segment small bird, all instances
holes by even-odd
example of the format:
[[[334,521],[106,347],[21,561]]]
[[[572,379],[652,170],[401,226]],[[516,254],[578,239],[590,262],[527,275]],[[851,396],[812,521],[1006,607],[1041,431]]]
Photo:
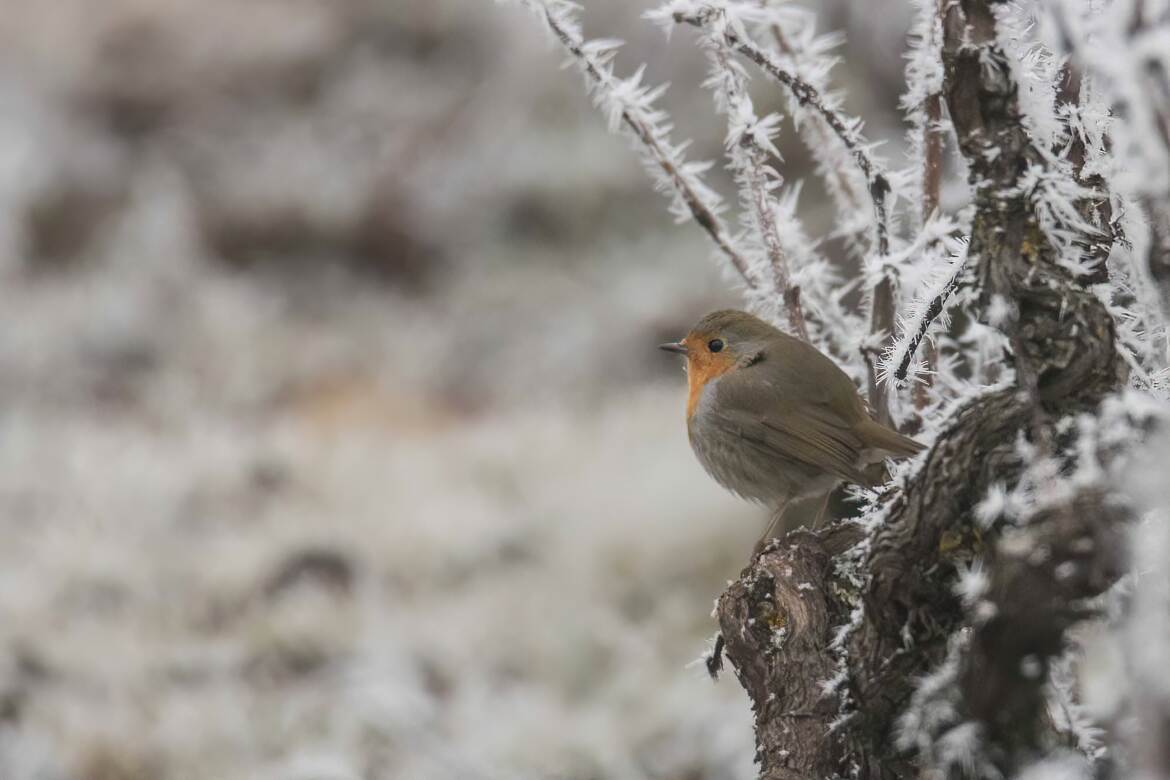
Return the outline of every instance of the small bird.
[[[701,465],[721,486],[742,497],[769,505],[776,512],[760,543],[766,542],[788,506],[813,497],[824,497],[817,523],[822,520],[830,491],[841,481],[869,486],[876,482],[863,469],[887,457],[910,457],[925,446],[874,420],[851,380],[833,361],[810,344],[782,332],[753,315],[737,310],[720,310],[704,316],[680,342],[660,345],[660,349],[685,355],[689,389],[686,410],[689,441]]]

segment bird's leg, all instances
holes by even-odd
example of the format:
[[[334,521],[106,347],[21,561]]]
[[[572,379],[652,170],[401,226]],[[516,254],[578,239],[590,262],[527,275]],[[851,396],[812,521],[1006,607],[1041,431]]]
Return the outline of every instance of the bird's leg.
[[[788,499],[775,510],[766,529],[754,546],[753,557],[758,557],[763,551],[770,540],[777,534],[782,535],[791,529],[785,523],[786,519],[797,521],[803,520],[803,524],[812,530],[816,530],[822,527],[828,514],[828,509],[832,493],[831,489],[825,493]],[[807,511],[815,506],[817,510],[810,524],[807,516],[813,513]]]
[[[785,514],[796,502],[793,500],[788,500],[775,509],[772,514],[771,520],[763,533],[755,545],[753,552],[753,558],[757,557],[762,553],[768,542],[772,538],[777,528],[782,527],[781,522]]]
[[[828,512],[829,506],[831,502],[832,490],[825,492],[818,511],[811,527],[814,530],[819,530],[825,523]]]

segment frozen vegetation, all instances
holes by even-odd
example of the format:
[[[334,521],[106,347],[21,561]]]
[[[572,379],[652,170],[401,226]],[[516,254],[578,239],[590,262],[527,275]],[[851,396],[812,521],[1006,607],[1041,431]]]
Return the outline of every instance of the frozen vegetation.
[[[708,60],[715,113],[726,121],[724,165],[739,196],[739,229],[730,228],[724,201],[706,179],[714,164],[685,157],[689,142],[640,66],[624,77],[614,62],[622,41],[587,37],[577,4],[566,0],[519,0],[561,46],[613,131],[627,135],[678,219],[697,222],[749,307],[847,364],[875,411],[932,442],[931,451],[893,475],[897,493],[854,494],[854,519],[816,533],[798,532],[769,547],[716,602],[721,634],[708,663],[714,676],[725,651],[753,704],[761,778],[813,776],[1166,776],[1170,702],[1163,672],[1170,644],[1165,557],[1168,496],[1160,453],[1168,436],[1170,380],[1170,5],[1163,2],[921,2],[908,37],[902,108],[910,131],[903,153],[889,160],[829,84],[838,39],[817,37],[811,12],[789,4],[733,0],[670,0],[643,15],[666,29],[689,28]],[[780,93],[838,217],[823,237],[804,229],[798,194],[775,142],[786,125],[777,109],[758,110],[749,88],[754,79]],[[827,241],[841,244],[836,262],[821,257]],[[965,191],[944,199],[945,182]]]
[[[751,774],[750,709],[733,680],[714,687],[694,661],[708,647],[712,598],[738,570],[764,518],[705,480],[685,441],[677,367],[652,349],[701,309],[729,302],[697,241],[673,228],[651,190],[538,36],[488,3],[102,2],[8,6],[0,17],[0,563],[0,777],[4,780],[502,779],[551,777],[742,778]]]
[[[712,683],[698,660],[718,627],[709,605],[742,571],[766,513],[725,495],[701,473],[686,444],[678,367],[652,350],[706,310],[743,304],[833,354],[880,411],[925,440],[942,444],[988,399],[1016,423],[983,461],[1005,465],[999,480],[966,471],[979,494],[962,507],[963,530],[930,546],[957,552],[928,572],[946,616],[897,625],[898,658],[917,658],[888,722],[888,745],[951,776],[1163,777],[1170,706],[1170,568],[1166,315],[1170,308],[1170,15],[1166,0],[1021,1],[996,10],[992,41],[967,42],[1014,93],[1027,154],[989,142],[975,156],[946,105],[946,33],[935,3],[622,2],[410,0],[59,1],[15,4],[0,15],[0,640],[0,777],[5,780],[570,778],[744,780],[792,761],[804,758],[754,715],[734,674]],[[1101,397],[1019,417],[1018,400],[1045,388],[1036,366],[1073,357],[1026,352],[1035,322],[1005,282],[984,272],[996,196],[1034,227],[1025,252],[1070,291],[1069,323],[1101,307],[1115,332],[1100,340],[1121,367]],[[1007,748],[964,682],[1016,583],[1004,578],[1016,561],[1034,561],[1050,583],[1092,581],[1049,612],[1075,612],[1051,653],[1028,652],[1013,671],[1047,713],[1038,742]],[[853,544],[828,576],[837,584],[820,676],[806,681],[824,710],[824,744],[860,757],[864,670],[850,658],[879,617],[858,594],[882,576],[873,561],[908,511],[888,494],[851,496]],[[1120,564],[1050,559],[1053,517],[1117,533]],[[927,455],[892,476],[906,496],[932,479]],[[798,625],[767,637],[781,665]],[[1026,159],[1006,187],[996,163]],[[793,592],[812,599],[823,585],[809,576]]]

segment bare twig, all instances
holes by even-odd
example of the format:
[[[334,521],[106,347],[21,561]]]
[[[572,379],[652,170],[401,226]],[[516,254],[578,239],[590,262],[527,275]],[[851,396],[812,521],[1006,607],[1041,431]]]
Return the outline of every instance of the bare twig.
[[[871,305],[870,334],[885,342],[892,336],[895,313],[893,283],[889,274],[884,274],[871,293]],[[877,363],[880,358],[880,349],[868,344],[861,348],[867,371],[868,399],[870,407],[879,421],[888,425],[891,421],[887,392],[885,386],[881,383],[877,369]]]
[[[793,283],[788,267],[787,257],[782,246],[773,211],[774,205],[769,190],[765,151],[746,136],[743,143],[749,147],[749,165],[744,172],[751,190],[751,198],[775,279],[776,290],[782,295],[789,324],[796,335],[807,342],[809,338],[801,301],[800,287]]]
[[[923,173],[921,218],[923,223],[929,220],[940,207],[940,187],[942,168],[942,156],[945,133],[940,127],[944,98],[939,92],[929,96],[926,103],[926,123],[922,129],[923,141]]]
[[[945,132],[941,126],[945,101],[940,82],[926,96],[921,106],[919,134],[922,153],[920,225],[925,225],[935,216],[940,207]],[[957,270],[942,292],[931,301],[920,320],[918,329],[907,345],[903,358],[895,372],[895,378],[903,380],[910,364],[931,323],[942,313],[947,299],[957,286],[959,275]],[[938,349],[935,341],[929,341],[919,383],[915,384],[913,395],[915,408],[921,411],[930,404],[930,391],[934,378],[932,367],[938,363]],[[931,6],[922,8],[924,19],[921,45],[929,48],[931,55],[939,56],[941,43],[939,38],[944,0],[937,0]],[[927,244],[927,251],[937,250],[939,242],[936,237]]]
[[[816,114],[810,114],[810,121],[801,124],[806,145],[809,152],[818,162],[818,167],[826,183],[826,188],[837,203],[838,211],[845,215],[861,208],[865,198],[864,193],[854,186],[854,182],[826,153],[833,141],[833,134],[821,116]],[[798,53],[779,23],[772,23],[769,28],[780,52],[794,61]],[[800,104],[794,95],[788,92],[793,108],[799,108]],[[766,6],[769,0],[760,0],[761,6]]]
[[[1108,281],[1108,270],[1106,265],[1114,240],[1123,239],[1119,223],[1114,223],[1108,185],[1099,172],[1086,172],[1086,164],[1089,160],[1089,141],[1081,125],[1080,110],[1082,75],[1080,68],[1072,62],[1065,62],[1061,69],[1057,92],[1057,110],[1069,133],[1067,156],[1072,168],[1072,175],[1096,196],[1081,198],[1074,205],[1085,221],[1097,230],[1093,233],[1082,231],[1080,237],[1073,244],[1083,251],[1083,259],[1089,271],[1083,278],[1084,283],[1100,283]]]
[[[875,214],[875,247],[879,256],[889,255],[889,227],[885,199],[891,188],[885,174],[869,154],[864,140],[856,130],[847,126],[848,121],[826,105],[817,89],[806,81],[787,71],[767,52],[736,30],[734,25],[725,25],[723,30],[728,45],[749,59],[788,89],[804,107],[813,111],[820,116],[850,153],[855,163],[866,179]],[[675,22],[701,27],[709,22],[718,9],[711,8],[699,14],[675,13]]]
[[[815,105],[806,104],[805,99],[809,91],[788,89],[793,112],[809,108],[809,120],[802,124],[806,145],[814,158],[830,194],[836,201],[839,213],[844,216],[861,207],[865,196],[839,163],[829,153],[835,135],[841,138],[843,147],[856,161],[859,154],[864,157],[864,144],[859,138],[847,139],[841,136],[847,122],[821,100]],[[870,332],[885,340],[892,335],[895,312],[893,282],[885,272],[870,293]],[[877,363],[881,349],[867,343],[860,351],[866,371],[870,405],[884,422],[889,422],[888,403],[885,389],[880,385]],[[888,252],[888,229],[883,199],[874,202],[878,251],[883,255]],[[770,30],[780,52],[795,61],[797,52],[779,23],[771,23]],[[858,164],[872,195],[875,164],[868,160]],[[885,250],[881,249],[884,230]],[[808,84],[809,88],[816,92],[815,85]],[[835,126],[830,120],[830,116],[837,121]],[[760,0],[763,7],[769,0]]]
[[[881,264],[881,277],[875,284],[870,297],[870,333],[884,340],[892,336],[895,317],[893,280],[883,261],[889,254],[890,229],[886,201],[890,186],[885,174],[869,154],[864,140],[850,121],[828,106],[816,87],[782,67],[771,54],[761,48],[734,24],[722,23],[719,31],[728,47],[746,57],[786,88],[801,106],[819,116],[848,151],[866,181],[875,216],[874,248]],[[863,346],[862,355],[866,367],[869,403],[878,418],[887,424],[890,419],[887,391],[879,380],[876,365],[877,350],[870,346]],[[702,28],[717,20],[726,20],[724,9],[706,6],[695,12],[676,11],[672,13],[673,21]]]
[[[663,131],[627,107],[623,107],[619,114],[621,122],[645,149],[647,154],[661,170],[666,179],[685,204],[693,218],[708,234],[717,247],[728,259],[749,287],[757,288],[760,283],[753,276],[749,265],[742,252],[738,249],[714,206],[684,176],[674,155],[667,151],[669,140]],[[586,50],[586,43],[566,24],[564,19],[543,3],[529,4],[536,11],[540,13],[552,32],[575,59],[593,89],[613,91],[612,75]]]
[[[941,93],[934,93],[928,96],[925,107],[926,121],[922,128],[923,161],[921,218],[924,225],[934,216],[940,206],[940,188],[944,134],[940,127],[944,99]],[[958,278],[957,273],[941,296],[932,301],[926,311],[919,331],[912,340],[907,350],[907,354],[896,373],[899,379],[903,379],[908,366],[932,321],[942,313],[946,299],[955,288]],[[921,410],[928,406],[930,399],[929,391],[934,379],[931,368],[938,362],[938,347],[932,340],[927,347],[922,381],[915,386],[913,397],[915,408]]]
[[[776,292],[783,300],[785,313],[792,331],[802,340],[809,341],[799,286],[793,283],[788,254],[785,250],[775,216],[776,203],[772,195],[773,179],[780,175],[768,165],[769,154],[774,152],[769,136],[777,117],[758,119],[746,91],[742,71],[732,61],[733,53],[716,27],[726,25],[726,18],[722,18],[706,33],[706,44],[715,74],[708,84],[715,90],[716,103],[728,117],[728,155],[731,167],[741,188],[741,199],[750,212],[771,268]]]
[[[1139,56],[1138,52],[1163,51],[1163,47],[1150,47],[1147,40],[1170,29],[1170,19],[1149,20],[1143,2],[1133,2],[1129,18],[1109,17],[1109,24],[1104,28],[1106,44],[1089,45],[1087,37],[1075,28],[1074,21],[1056,5],[1053,16],[1063,45],[1070,56],[1060,97],[1067,102],[1080,81],[1080,71],[1095,76],[1107,96],[1113,114],[1121,120],[1110,127],[1107,142],[1122,150],[1122,170],[1128,170],[1133,180],[1116,188],[1128,194],[1145,217],[1150,232],[1145,261],[1149,277],[1159,298],[1162,319],[1170,323],[1170,56]],[[1127,241],[1108,201],[1096,206],[1096,218],[1110,230],[1113,243]],[[1083,136],[1073,127],[1073,163],[1085,148]],[[1104,189],[1104,182],[1098,177],[1093,186]]]
[[[900,381],[905,379],[916,351],[934,320],[942,313],[950,296],[959,285],[964,266],[960,263],[941,291],[930,301],[923,313],[912,336],[908,340],[894,373],[894,377]]]

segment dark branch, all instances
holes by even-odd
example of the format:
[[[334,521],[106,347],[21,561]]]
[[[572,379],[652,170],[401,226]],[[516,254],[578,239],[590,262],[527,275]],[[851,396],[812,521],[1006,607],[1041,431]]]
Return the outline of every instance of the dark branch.
[[[933,321],[939,317],[946,307],[946,303],[954,291],[959,287],[965,264],[960,264],[941,291],[931,300],[923,314],[914,333],[907,343],[901,359],[894,373],[895,378],[900,381],[905,379],[910,365],[921,342],[925,337]]]
[[[874,247],[880,261],[889,255],[890,228],[886,200],[891,188],[884,172],[868,153],[864,139],[838,112],[828,107],[819,91],[811,84],[785,69],[767,52],[750,40],[739,35],[731,25],[725,24],[721,31],[728,46],[748,58],[787,89],[800,105],[819,116],[848,151],[865,179],[875,216]],[[870,332],[885,340],[892,336],[896,312],[893,281],[886,269],[872,290]],[[867,366],[869,403],[881,421],[886,423],[890,420],[886,388],[878,380],[873,357],[863,350],[862,356]],[[674,13],[674,21],[702,28],[724,13],[721,9],[707,7],[694,14]]]
[[[945,754],[930,747],[961,721],[939,721],[899,747],[895,726],[913,698],[915,682],[952,658],[956,683],[946,686],[958,717],[982,734],[982,747],[973,758],[1004,777],[1015,774],[1040,747],[1048,726],[1042,721],[1036,685],[1010,685],[1021,666],[993,670],[997,705],[1026,720],[1008,735],[977,680],[1002,659],[1036,658],[1041,672],[1078,612],[1053,607],[1065,595],[1099,593],[1117,576],[1120,524],[1129,516],[1111,505],[1108,494],[1096,487],[1081,492],[1067,505],[1051,507],[1020,531],[1050,553],[1040,565],[1000,539],[1001,527],[980,524],[974,511],[993,486],[1013,487],[1026,469],[1015,443],[1022,435],[1043,451],[1059,452],[1059,419],[1091,410],[1124,379],[1124,365],[1115,351],[1113,321],[1101,302],[1064,268],[1017,184],[1023,172],[1045,162],[1022,128],[1010,67],[997,43],[991,0],[958,0],[947,4],[944,25],[945,97],[976,194],[969,255],[982,306],[996,295],[1013,304],[1013,315],[1002,327],[1012,346],[1016,383],[975,399],[952,412],[932,447],[901,490],[866,510],[868,534],[844,523],[817,533],[798,531],[766,550],[719,599],[718,612],[727,655],[754,704],[762,778],[961,775],[963,767],[931,764]],[[956,571],[977,557],[985,557],[1000,619],[987,621],[968,611],[955,593]],[[1069,563],[1080,567],[1073,578],[1063,580]],[[1092,534],[1093,551],[1082,550],[1085,534]]]
[[[758,288],[758,282],[753,278],[747,261],[734,246],[720,218],[704,203],[702,199],[690,186],[655,137],[650,127],[626,110],[621,111],[621,121],[646,149],[680,195],[697,223],[704,229],[721,252],[728,258],[749,287]],[[604,85],[605,80],[601,72],[583,50],[581,42],[569,33],[552,14],[545,10],[544,17],[549,27],[565,47],[577,60],[591,83],[596,87]]]

